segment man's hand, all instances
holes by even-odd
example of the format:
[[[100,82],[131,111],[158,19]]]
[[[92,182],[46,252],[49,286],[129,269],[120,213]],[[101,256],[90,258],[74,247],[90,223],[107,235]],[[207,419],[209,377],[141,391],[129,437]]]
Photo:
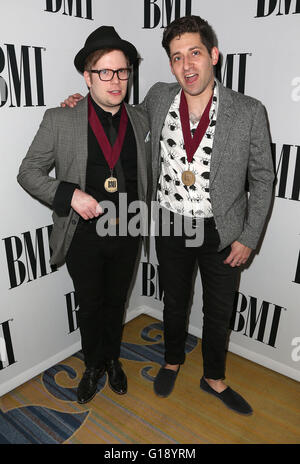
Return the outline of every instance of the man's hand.
[[[75,189],[71,202],[71,206],[82,218],[86,220],[91,219],[100,215],[103,211],[99,204],[93,197],[86,193],[78,189]]]
[[[240,266],[241,264],[245,264],[251,253],[252,249],[244,245],[237,241],[234,241],[231,245],[231,252],[227,258],[224,262],[225,264],[229,264],[231,267]]]
[[[65,106],[72,107],[72,108],[76,106],[78,102],[79,101],[84,98],[81,94],[77,93],[70,95],[66,100],[65,98],[64,102],[61,102],[61,107],[67,107]]]

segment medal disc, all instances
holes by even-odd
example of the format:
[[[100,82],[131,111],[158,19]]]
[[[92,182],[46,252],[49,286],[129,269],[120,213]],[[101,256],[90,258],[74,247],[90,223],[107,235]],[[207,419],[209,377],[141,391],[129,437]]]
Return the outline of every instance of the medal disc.
[[[182,174],[182,183],[183,181],[184,185],[189,186],[193,185],[195,182],[195,174],[191,171],[184,171]]]
[[[117,181],[118,180],[114,177],[110,177],[105,180],[104,187],[107,192],[112,193],[116,192],[118,188]]]

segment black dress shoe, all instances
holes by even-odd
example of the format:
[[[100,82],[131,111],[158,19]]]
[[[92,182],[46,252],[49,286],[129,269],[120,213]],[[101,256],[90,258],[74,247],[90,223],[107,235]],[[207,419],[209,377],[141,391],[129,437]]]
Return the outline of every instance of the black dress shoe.
[[[120,395],[126,394],[127,392],[127,378],[123,370],[122,371],[121,363],[117,360],[110,360],[105,363],[106,369],[108,376],[108,382],[111,389],[116,393]]]
[[[95,368],[91,367],[86,369],[80,382],[77,391],[77,400],[79,404],[83,404],[89,402],[95,395],[97,391],[97,386],[99,379],[103,376],[105,372],[105,368]]]
[[[177,371],[173,371],[173,370],[162,367],[159,371],[155,379],[154,384],[154,392],[155,392],[157,396],[164,397],[168,397],[171,393],[173,390],[175,383],[180,367],[181,366],[179,366]]]
[[[206,392],[211,394],[218,398],[230,409],[240,414],[247,415],[252,415],[253,411],[250,405],[245,401],[243,397],[229,387],[227,387],[224,391],[220,393],[216,392],[213,388],[210,387],[206,380],[202,376],[200,383],[200,388]]]

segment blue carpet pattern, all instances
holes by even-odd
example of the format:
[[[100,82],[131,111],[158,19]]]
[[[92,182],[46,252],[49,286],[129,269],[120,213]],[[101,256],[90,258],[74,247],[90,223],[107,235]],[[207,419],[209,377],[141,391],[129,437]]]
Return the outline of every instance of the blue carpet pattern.
[[[89,414],[90,410],[82,411],[76,401],[76,387],[69,388],[59,385],[54,378],[63,371],[69,379],[75,379],[77,374],[73,368],[67,365],[60,363],[48,369],[40,376],[43,388],[55,399],[62,403],[74,404],[74,412],[63,412],[47,407],[36,405],[23,406],[4,412],[0,410],[0,444],[57,444],[65,442],[81,427]],[[150,343],[141,345],[134,343],[123,342],[121,348],[121,359],[144,363],[140,374],[148,381],[152,383],[154,379],[148,372],[155,362],[159,365],[164,365],[164,345],[161,334],[157,334],[153,337],[149,336],[152,330],[163,331],[163,324],[159,322],[147,325],[140,333],[142,340]],[[186,345],[186,353],[191,352],[197,344],[197,338],[188,334]],[[104,388],[106,381],[106,373],[98,382],[98,392]],[[83,355],[81,351],[72,355],[83,362]],[[24,400],[26,400],[26,395],[22,394]]]

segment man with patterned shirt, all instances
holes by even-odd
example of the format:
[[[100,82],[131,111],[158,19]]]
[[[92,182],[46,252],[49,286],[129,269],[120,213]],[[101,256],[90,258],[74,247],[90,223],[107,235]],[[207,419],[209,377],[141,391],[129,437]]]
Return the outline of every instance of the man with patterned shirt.
[[[178,214],[190,218],[196,228],[204,220],[204,240],[201,246],[187,247],[185,236],[156,236],[156,247],[161,282],[164,293],[164,310],[165,364],[160,370],[154,382],[154,390],[158,396],[166,397],[172,392],[180,366],[185,360],[185,333],[195,265],[199,265],[203,289],[203,327],[202,346],[204,374],[200,382],[201,389],[215,396],[231,409],[242,414],[252,414],[252,408],[243,398],[224,383],[225,373],[225,357],[228,332],[239,275],[239,266],[245,263],[257,245],[270,205],[274,175],[266,117],[262,104],[256,100],[225,88],[214,76],[214,66],[218,63],[219,53],[212,28],[206,21],[197,16],[178,18],[165,29],[162,44],[169,57],[171,70],[179,84],[156,83],[149,91],[143,103],[150,121],[152,145],[153,194],[160,204],[161,209],[171,211],[175,220]],[[245,189],[246,179],[249,184],[249,198]]]
[[[189,302],[191,296],[195,264],[199,266],[203,290],[203,326],[202,347],[204,374],[200,382],[200,388],[216,397],[231,409],[239,413],[248,415],[252,413],[252,408],[241,396],[225,384],[225,357],[228,332],[239,275],[239,266],[246,262],[259,240],[269,208],[272,194],[274,175],[266,117],[262,104],[254,99],[225,88],[214,76],[214,66],[218,63],[219,53],[212,28],[206,21],[197,16],[178,18],[165,29],[162,44],[168,54],[171,69],[178,83],[174,84],[157,83],[149,91],[141,106],[147,111],[151,130],[152,157],[153,199],[158,201],[163,217],[169,215],[174,223],[180,218],[189,218],[195,230],[202,225],[204,230],[204,239],[201,246],[187,247],[186,235],[178,236],[173,232],[170,237],[160,233],[156,238],[156,248],[161,282],[164,293],[164,318],[165,364],[160,370],[154,382],[154,391],[158,396],[167,397],[172,391],[181,365],[185,359],[185,341]],[[246,180],[249,186],[249,194],[245,188]]]
[[[216,122],[217,106],[217,98],[218,88],[215,84],[213,97],[209,112],[209,124],[200,144],[198,149],[189,166],[196,175],[194,183],[188,186],[182,182],[181,175],[186,169],[187,160],[180,120],[180,91],[175,97],[170,107],[163,126],[161,134],[161,155],[162,159],[160,181],[158,185],[157,198],[160,205],[176,213],[189,217],[208,217],[213,215],[211,205],[209,193],[209,183],[210,161],[213,144],[213,139]],[[191,132],[194,137],[199,121],[198,117],[190,120]],[[169,201],[171,196],[174,201]]]

